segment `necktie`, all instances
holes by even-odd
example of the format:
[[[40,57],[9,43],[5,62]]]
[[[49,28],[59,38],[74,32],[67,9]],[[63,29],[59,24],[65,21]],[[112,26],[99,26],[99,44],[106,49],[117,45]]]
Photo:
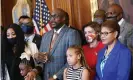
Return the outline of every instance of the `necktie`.
[[[50,48],[50,52],[51,51],[57,39],[59,34],[56,32],[55,31],[51,42]]]

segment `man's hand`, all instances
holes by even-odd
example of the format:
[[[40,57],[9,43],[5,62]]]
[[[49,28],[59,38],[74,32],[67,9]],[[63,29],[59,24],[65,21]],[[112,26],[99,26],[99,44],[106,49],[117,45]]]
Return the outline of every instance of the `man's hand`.
[[[25,80],[35,80],[36,76],[36,73],[33,71],[31,71],[29,72],[28,73],[25,77],[24,76]]]
[[[48,53],[46,52],[40,52],[38,53],[37,53],[34,55],[36,60],[43,63],[47,62],[48,58]]]

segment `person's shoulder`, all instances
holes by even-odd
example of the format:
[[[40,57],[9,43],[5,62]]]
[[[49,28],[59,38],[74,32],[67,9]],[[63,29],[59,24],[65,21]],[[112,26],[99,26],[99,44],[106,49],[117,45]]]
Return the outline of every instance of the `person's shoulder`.
[[[68,31],[78,31],[78,29],[74,28],[75,27],[65,25],[64,28],[68,29]]]
[[[35,34],[35,37],[37,37],[41,38],[42,36],[38,34]]]
[[[69,27],[70,29],[74,31],[78,31],[79,32],[81,30],[77,30],[79,29],[73,27]]]
[[[74,33],[78,33],[79,35],[79,31],[75,29],[73,29],[69,27],[68,28],[68,33],[73,34]]]
[[[84,68],[82,74],[82,79],[85,80],[89,80],[89,78],[90,74],[88,69],[86,68]]]
[[[125,20],[122,22],[126,24],[124,25],[127,29],[127,26],[129,30],[132,30],[133,29],[133,25]]]
[[[120,48],[125,49],[128,47],[122,43],[118,40],[116,44],[119,44]]]
[[[54,31],[52,30],[51,30],[47,32],[42,35],[42,37],[44,37],[48,35],[52,32]]]
[[[125,45],[120,42],[118,43],[120,46],[120,50],[122,53],[126,52],[130,53],[130,49]]]
[[[83,71],[83,73],[85,73],[89,74],[89,70],[86,68],[84,68]]]
[[[67,69],[69,68],[65,68],[64,71],[65,72],[67,72]]]
[[[71,26],[64,25],[63,29],[64,28],[68,30],[66,31],[70,33],[71,32],[78,32],[79,30]]]

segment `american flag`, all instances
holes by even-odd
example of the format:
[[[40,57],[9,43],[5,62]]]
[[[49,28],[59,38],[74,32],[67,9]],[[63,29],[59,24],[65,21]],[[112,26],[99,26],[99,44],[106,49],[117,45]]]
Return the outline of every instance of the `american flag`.
[[[45,0],[36,0],[36,5],[33,15],[33,22],[35,27],[35,31],[36,33],[41,35],[48,31],[50,31],[52,29],[49,23],[50,17],[50,13],[48,8],[45,2]]]

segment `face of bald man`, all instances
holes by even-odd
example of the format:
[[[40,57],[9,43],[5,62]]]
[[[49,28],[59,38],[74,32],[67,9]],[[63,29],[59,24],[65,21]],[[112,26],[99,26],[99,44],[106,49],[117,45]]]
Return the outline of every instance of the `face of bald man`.
[[[122,11],[121,7],[114,5],[113,5],[109,7],[106,13],[107,20],[108,19],[110,19],[119,21],[122,17]]]
[[[61,26],[62,28],[62,26],[65,22],[65,15],[64,11],[60,9],[57,9],[52,12],[50,21],[53,28],[55,29],[59,29]]]

